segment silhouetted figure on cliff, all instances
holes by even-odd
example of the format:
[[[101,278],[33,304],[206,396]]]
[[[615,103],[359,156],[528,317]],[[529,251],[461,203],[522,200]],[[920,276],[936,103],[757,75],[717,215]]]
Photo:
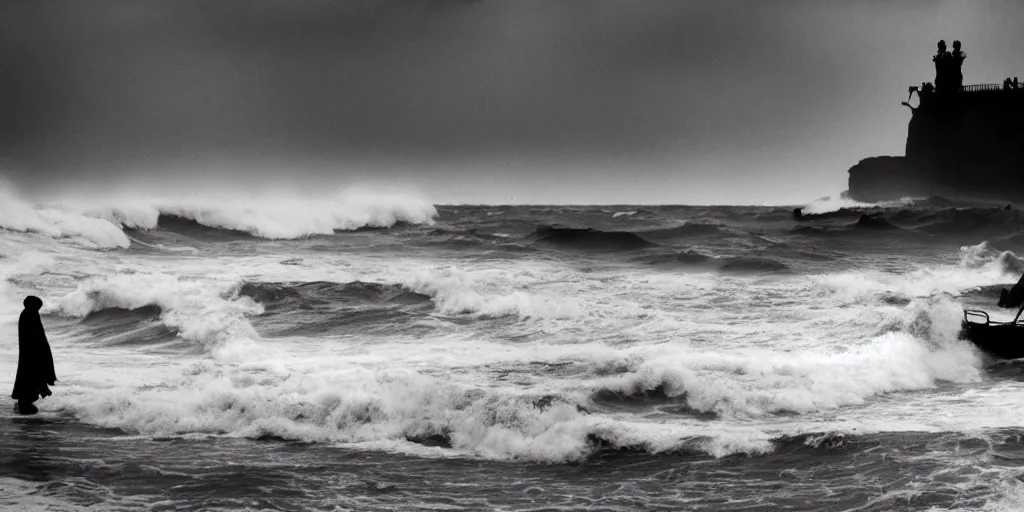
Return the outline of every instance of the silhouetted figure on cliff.
[[[938,93],[943,94],[947,92],[951,84],[949,82],[949,66],[952,56],[948,50],[944,40],[940,40],[937,44],[937,52],[933,59],[936,71],[935,86]]]
[[[963,85],[962,65],[967,56],[961,49],[961,42],[957,39],[953,44],[953,50],[950,57],[949,66],[949,73],[953,88],[952,91],[959,92]]]
[[[927,102],[931,97],[934,92],[934,86],[929,82],[922,82],[921,86],[910,86],[908,89],[908,100],[901,103],[903,105],[911,109],[912,112],[917,109],[909,103],[915,93],[917,93],[919,98],[919,106]]]
[[[944,40],[940,40],[937,44],[937,52],[933,59],[936,70],[935,88],[937,93],[944,94],[959,92],[963,84],[962,65],[967,56],[961,49],[961,45],[960,41],[955,41],[952,52],[948,51]]]
[[[1020,83],[1018,77],[1014,77],[1012,82],[1014,90],[1015,89],[1019,89],[1020,87]]]
[[[56,379],[52,355],[41,321],[39,311],[43,302],[36,296],[27,296],[23,303],[25,308],[20,315],[18,327],[19,343],[19,354],[17,371],[12,398],[17,400],[20,414],[33,414],[39,411],[32,403],[41,398],[51,395],[48,385],[53,385]]]

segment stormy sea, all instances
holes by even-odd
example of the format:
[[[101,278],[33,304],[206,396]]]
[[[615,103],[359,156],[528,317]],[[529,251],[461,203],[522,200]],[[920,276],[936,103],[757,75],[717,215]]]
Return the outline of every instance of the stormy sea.
[[[10,390],[18,356],[17,321],[24,295],[39,295],[59,380],[35,416],[18,416],[11,400],[0,421],[0,507],[12,510],[852,510],[1020,510],[1024,505],[1024,363],[993,360],[957,337],[964,308],[983,308],[1001,320],[1017,313],[995,307],[999,289],[1017,281],[1024,269],[1024,211],[934,198],[870,205],[822,199],[794,216],[793,207],[617,206],[437,206],[414,196],[344,193],[332,199],[264,198],[243,202],[140,199],[88,204],[38,203],[8,193],[0,202],[0,382]]]

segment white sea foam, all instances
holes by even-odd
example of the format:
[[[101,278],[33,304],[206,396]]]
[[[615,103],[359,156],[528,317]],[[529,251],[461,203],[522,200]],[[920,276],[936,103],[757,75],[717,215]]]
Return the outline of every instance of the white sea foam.
[[[997,274],[1014,276],[1024,272],[1024,261],[1011,251],[1001,251],[993,247],[987,241],[971,246],[965,246],[960,249],[961,258],[960,265],[965,268],[985,271],[990,274]]]
[[[53,238],[67,238],[86,246],[101,248],[127,248],[130,241],[118,227],[106,220],[89,217],[58,207],[34,207],[7,188],[0,187],[0,228],[13,231],[38,233]]]
[[[878,206],[874,203],[864,203],[845,198],[837,197],[825,197],[812,202],[801,208],[802,213],[807,214],[820,214],[833,212],[841,209],[854,208],[868,208]]]
[[[249,437],[273,436],[306,441],[388,446],[392,449],[417,451],[413,440],[439,435],[447,439],[459,454],[502,460],[517,459],[551,462],[578,461],[593,452],[590,435],[619,447],[634,447],[656,452],[680,448],[698,449],[717,455],[748,451],[757,453],[771,448],[767,435],[753,428],[725,428],[715,436],[706,436],[691,426],[616,419],[583,413],[574,404],[560,401],[538,406],[535,398],[502,391],[467,388],[409,370],[376,370],[348,365],[335,361],[321,361],[318,366],[272,370],[264,368],[232,369],[223,368],[195,372],[179,384],[135,390],[130,386],[107,388],[100,392],[72,385],[44,405],[71,412],[84,421],[150,435],[221,434]]]
[[[493,270],[469,272],[453,267],[414,271],[400,276],[403,285],[412,291],[432,297],[438,311],[444,314],[471,314],[483,317],[517,316],[521,318],[571,318],[585,315],[585,309],[579,301],[560,297],[548,297],[516,288],[530,281],[537,282],[537,277],[500,270]]]
[[[636,368],[626,373],[591,381],[590,388],[631,395],[660,388],[669,397],[685,397],[686,403],[695,410],[715,413],[728,417],[748,417],[783,412],[808,413],[863,403],[871,397],[888,392],[933,388],[940,381],[975,382],[981,378],[981,361],[976,350],[958,338],[960,309],[952,300],[939,298],[910,305],[882,326],[886,331],[863,344],[842,348],[810,350],[799,353],[779,353],[769,350],[746,349],[739,353],[727,351],[660,350],[661,354],[646,354]]]
[[[234,282],[212,283],[208,281],[188,280],[164,273],[128,273],[91,278],[83,282],[71,293],[45,302],[42,313],[77,318],[82,318],[91,313],[111,308],[132,310],[147,306],[158,306],[161,311],[161,322],[177,331],[179,336],[209,349],[221,348],[228,342],[250,340],[258,338],[245,316],[261,314],[264,308],[247,297],[227,298],[234,286]]]
[[[595,449],[588,439],[594,437],[617,446],[657,452],[676,449],[697,450],[716,456],[769,451],[774,437],[802,430],[795,426],[780,428],[743,424],[744,418],[757,418],[779,412],[810,414],[863,403],[878,395],[895,391],[933,388],[940,381],[972,382],[980,378],[976,351],[955,340],[955,303],[946,298],[918,302],[896,313],[875,337],[843,350],[806,350],[796,353],[742,350],[701,351],[683,344],[579,351],[533,347],[494,358],[473,358],[471,350],[461,350],[449,364],[461,367],[510,361],[583,359],[593,363],[590,380],[550,382],[546,385],[557,398],[542,404],[538,396],[508,387],[475,385],[473,378],[449,379],[435,358],[426,366],[442,372],[428,375],[417,370],[429,360],[407,352],[396,357],[359,360],[338,346],[340,353],[291,345],[291,352],[273,357],[227,358],[214,350],[215,360],[181,367],[179,376],[137,375],[99,387],[84,384],[100,377],[80,377],[44,405],[69,411],[84,421],[150,435],[223,434],[251,437],[276,436],[307,441],[341,443],[421,453],[422,448],[405,440],[440,435],[448,439],[457,453],[487,458],[558,462],[584,459]],[[248,329],[232,330],[231,326],[259,308],[230,297],[228,286],[139,273],[86,281],[74,292],[57,300],[52,311],[79,317],[104,308],[156,304],[164,308],[168,323],[231,347],[237,344],[223,341],[252,336]],[[662,386],[668,396],[682,397],[692,409],[717,412],[727,420],[708,431],[705,423],[676,418],[666,423],[590,414],[577,408],[596,390],[611,390],[629,394]],[[474,274],[478,286],[501,281],[499,273]],[[372,349],[383,354],[401,349],[380,343]],[[596,375],[622,366],[627,373],[606,377]],[[193,328],[189,322],[217,325],[216,329]],[[444,346],[436,340],[421,340],[439,351]],[[455,277],[454,290],[467,285]]]
[[[437,215],[436,209],[428,202],[411,195],[379,193],[362,189],[348,189],[328,197],[306,197],[295,195],[261,196],[214,195],[166,198],[162,197],[114,197],[88,200],[70,199],[44,205],[33,205],[6,188],[0,188],[0,228],[15,231],[39,233],[54,238],[68,238],[88,247],[103,248],[128,248],[130,240],[120,228],[155,229],[160,215],[170,215],[192,220],[209,227],[247,232],[256,236],[274,239],[287,239],[369,227],[391,227],[398,223],[430,224]]]
[[[914,199],[908,197],[897,201],[885,201],[874,203],[862,202],[843,197],[837,197],[829,196],[814,201],[801,208],[802,213],[807,214],[821,214],[834,212],[843,209],[887,208],[911,207],[914,203]]]
[[[593,440],[649,451],[696,450],[716,456],[769,451],[778,436],[827,430],[934,430],[1021,423],[1017,408],[1000,406],[997,413],[982,413],[996,397],[1020,397],[1004,390],[980,400],[961,400],[950,418],[916,410],[923,403],[937,409],[925,396],[946,383],[975,385],[982,376],[977,351],[954,338],[961,314],[954,297],[965,288],[1005,280],[1011,255],[969,247],[963,263],[921,267],[901,274],[866,271],[766,279],[708,274],[664,273],[618,267],[580,269],[578,264],[534,259],[440,261],[424,254],[303,253],[302,265],[280,265],[283,255],[143,255],[74,250],[75,259],[59,253],[56,265],[73,265],[68,271],[105,274],[88,279],[67,278],[56,292],[49,275],[37,282],[49,313],[78,319],[102,309],[160,306],[162,321],[200,349],[186,354],[151,354],[138,347],[113,354],[77,346],[85,334],[52,336],[61,381],[55,395],[39,403],[44,410],[62,409],[87,422],[150,435],[210,434],[255,437],[267,436],[432,454],[454,452],[424,448],[405,439],[440,435],[450,440],[456,454],[506,460],[566,461],[582,459],[594,450]],[[249,322],[263,307],[234,293],[240,281],[359,281],[400,285],[432,297],[434,334],[410,336],[345,333],[326,339],[261,339]],[[642,393],[659,387],[678,404],[720,415],[714,422],[679,414],[658,416],[605,411],[594,392]],[[27,274],[45,271],[56,264],[25,255],[0,260],[0,264]],[[0,340],[0,359],[10,360],[15,349],[7,338]],[[483,322],[472,319],[502,317],[543,321]],[[889,293],[914,301],[892,305],[884,300]],[[920,390],[895,407],[888,407],[909,390]]]
[[[85,213],[128,228],[155,229],[160,215],[170,215],[193,220],[205,226],[246,232],[256,236],[274,239],[287,239],[366,227],[390,227],[400,222],[419,224],[431,224],[437,213],[433,205],[417,197],[407,195],[383,194],[365,190],[352,189],[342,191],[331,197],[304,197],[292,195],[239,197],[124,198],[108,200],[101,205],[77,204],[78,208]]]
[[[972,246],[965,246],[960,249],[960,260],[958,265],[922,266],[915,270],[901,274],[872,270],[818,275],[812,277],[822,288],[851,300],[862,300],[875,301],[881,296],[893,294],[908,298],[928,297],[938,294],[960,295],[963,291],[978,287],[1015,281],[1024,267],[1020,258],[1010,251],[998,251],[985,242]]]

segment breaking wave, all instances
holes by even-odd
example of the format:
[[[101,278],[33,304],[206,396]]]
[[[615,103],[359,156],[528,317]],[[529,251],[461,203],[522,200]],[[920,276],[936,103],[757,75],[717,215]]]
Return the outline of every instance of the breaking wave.
[[[137,311],[142,310],[159,311],[159,321],[183,339],[206,351],[217,350],[232,342],[259,339],[246,317],[261,314],[265,308],[248,297],[233,298],[234,282],[225,282],[215,286],[210,283],[184,279],[168,274],[125,273],[87,279],[72,292],[53,300],[44,300],[43,314],[89,320],[105,312],[109,316],[111,310]]]
[[[338,332],[347,334],[370,331],[393,334],[415,329],[416,316],[426,316],[432,310],[429,296],[413,292],[397,284],[381,284],[358,281],[339,283],[318,281],[287,283],[261,282],[245,282],[238,288],[237,295],[250,298],[264,307],[264,312],[252,321],[259,332],[268,336],[295,335],[305,336]]]
[[[430,203],[411,196],[380,194],[354,190],[344,191],[331,198],[313,198],[293,196],[265,197],[214,197],[199,199],[158,199],[132,198],[112,199],[97,203],[63,202],[59,204],[34,206],[7,190],[0,190],[0,227],[8,230],[38,233],[55,238],[72,238],[89,247],[106,248],[127,248],[131,242],[122,229],[141,230],[156,230],[168,225],[188,230],[188,221],[207,228],[238,232],[269,239],[289,239],[366,228],[389,228],[399,223],[432,224],[438,212]]]
[[[1024,273],[1024,260],[1011,251],[999,250],[986,241],[972,246],[965,246],[960,249],[960,264],[966,268],[987,270],[1008,275],[1010,277]]]
[[[228,198],[196,200],[133,200],[116,203],[110,206],[87,208],[86,213],[124,227],[138,229],[153,229],[158,227],[161,215],[189,219],[207,227],[244,232],[258,237],[274,239],[287,239],[369,227],[386,228],[401,222],[417,224],[431,224],[438,211],[430,203],[410,196],[371,194],[361,191],[344,191],[329,199],[290,197],[232,199]]]
[[[398,285],[373,283],[358,281],[339,283],[318,281],[314,282],[279,283],[255,282],[244,283],[239,289],[239,295],[251,298],[264,306],[267,311],[309,308],[326,305],[335,306],[347,304],[385,303],[394,304],[415,304],[430,300],[428,296],[409,291]]]
[[[130,243],[126,235],[115,225],[105,220],[86,216],[54,206],[33,206],[8,189],[0,187],[0,228],[11,231],[36,233],[53,238],[64,238],[71,239],[85,246],[95,248],[127,248]]]
[[[932,388],[942,381],[969,382],[980,380],[980,361],[974,349],[956,339],[955,304],[946,300],[919,301],[894,318],[878,336],[848,350],[822,350],[800,353],[750,352],[744,353],[710,353],[677,347],[670,351],[621,351],[616,357],[623,371],[614,375],[600,375],[609,362],[595,359],[591,377],[552,394],[534,394],[470,385],[400,366],[383,369],[329,356],[303,361],[302,371],[292,371],[287,364],[224,366],[210,362],[193,367],[184,379],[156,388],[117,387],[93,392],[75,388],[53,399],[59,408],[87,422],[155,436],[208,434],[346,444],[361,447],[443,455],[438,449],[487,459],[551,462],[581,461],[607,450],[634,450],[650,453],[687,452],[719,457],[736,453],[763,454],[791,441],[794,434],[721,425],[712,431],[685,423],[657,423],[606,414],[638,403],[675,406],[661,411],[707,420],[810,413],[863,403],[874,396],[894,391]],[[804,433],[799,438],[814,446],[841,441],[841,436],[822,439]],[[109,300],[80,307],[78,312],[114,302]],[[369,293],[377,295],[389,287],[370,286]],[[74,306],[74,294],[64,302]]]
[[[242,254],[232,276],[220,272],[231,251],[180,255],[74,252],[40,268],[33,255],[3,259],[20,271],[81,263],[80,273],[40,278],[48,315],[74,319],[58,326],[69,345],[92,337],[125,348],[118,356],[153,355],[133,343],[174,339],[192,349],[182,354],[165,349],[152,377],[88,374],[70,382],[44,404],[87,422],[151,436],[202,435],[291,440],[429,455],[548,462],[582,461],[608,450],[709,455],[762,454],[781,447],[840,448],[852,434],[831,429],[836,415],[861,429],[859,413],[905,398],[899,391],[928,390],[987,379],[978,350],[957,338],[964,289],[998,283],[1024,270],[1022,259],[989,243],[963,246],[958,263],[955,252],[882,270],[876,261],[847,272],[796,274],[793,254],[827,244],[793,242],[738,221],[719,224],[659,218],[653,229],[614,230],[535,227],[548,221],[523,215],[498,226],[448,222],[436,229],[404,229],[397,233],[366,233],[317,245],[331,250],[352,243],[338,254],[304,251],[308,245],[242,241],[229,247],[283,247],[281,252]],[[633,251],[612,262],[578,262],[580,253],[533,250],[535,258],[494,260],[469,251],[455,258],[404,242],[414,239],[494,248],[516,242],[590,251]],[[230,229],[248,237],[271,236],[264,225],[228,223],[223,211],[211,217],[156,210],[154,226],[129,224],[109,211],[107,224],[216,237]],[[717,268],[722,275],[653,271],[647,263]],[[362,255],[356,243],[378,243],[387,249]],[[858,228],[844,217],[838,229],[869,232],[878,226]],[[642,212],[613,222],[632,227]],[[180,265],[183,275],[164,273],[165,265]],[[771,279],[750,279],[746,273],[772,274]],[[691,244],[666,242],[704,236]],[[772,220],[783,231],[794,224]],[[384,224],[402,215],[380,216]],[[113,274],[84,278],[96,271]]]
[[[981,379],[981,360],[976,350],[968,343],[958,339],[960,312],[959,305],[948,299],[917,300],[897,315],[884,322],[879,334],[866,343],[843,350],[824,350],[795,354],[753,350],[746,354],[682,351],[633,362],[627,372],[594,380],[590,385],[594,390],[593,398],[603,402],[609,396],[644,398],[653,396],[682,403],[690,410],[722,417],[752,417],[784,413],[802,414],[862,403],[873,396],[889,392],[933,388],[941,381],[972,382]]]

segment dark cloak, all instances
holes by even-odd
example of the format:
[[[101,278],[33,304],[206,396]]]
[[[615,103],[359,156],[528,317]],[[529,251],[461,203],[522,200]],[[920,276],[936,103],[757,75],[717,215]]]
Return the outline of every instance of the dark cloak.
[[[18,327],[19,339],[19,354],[17,374],[12,395],[15,400],[31,402],[52,394],[47,386],[55,383],[56,379],[52,354],[44,330],[39,313],[42,303],[40,299],[30,295],[24,302],[25,308],[20,315]]]

